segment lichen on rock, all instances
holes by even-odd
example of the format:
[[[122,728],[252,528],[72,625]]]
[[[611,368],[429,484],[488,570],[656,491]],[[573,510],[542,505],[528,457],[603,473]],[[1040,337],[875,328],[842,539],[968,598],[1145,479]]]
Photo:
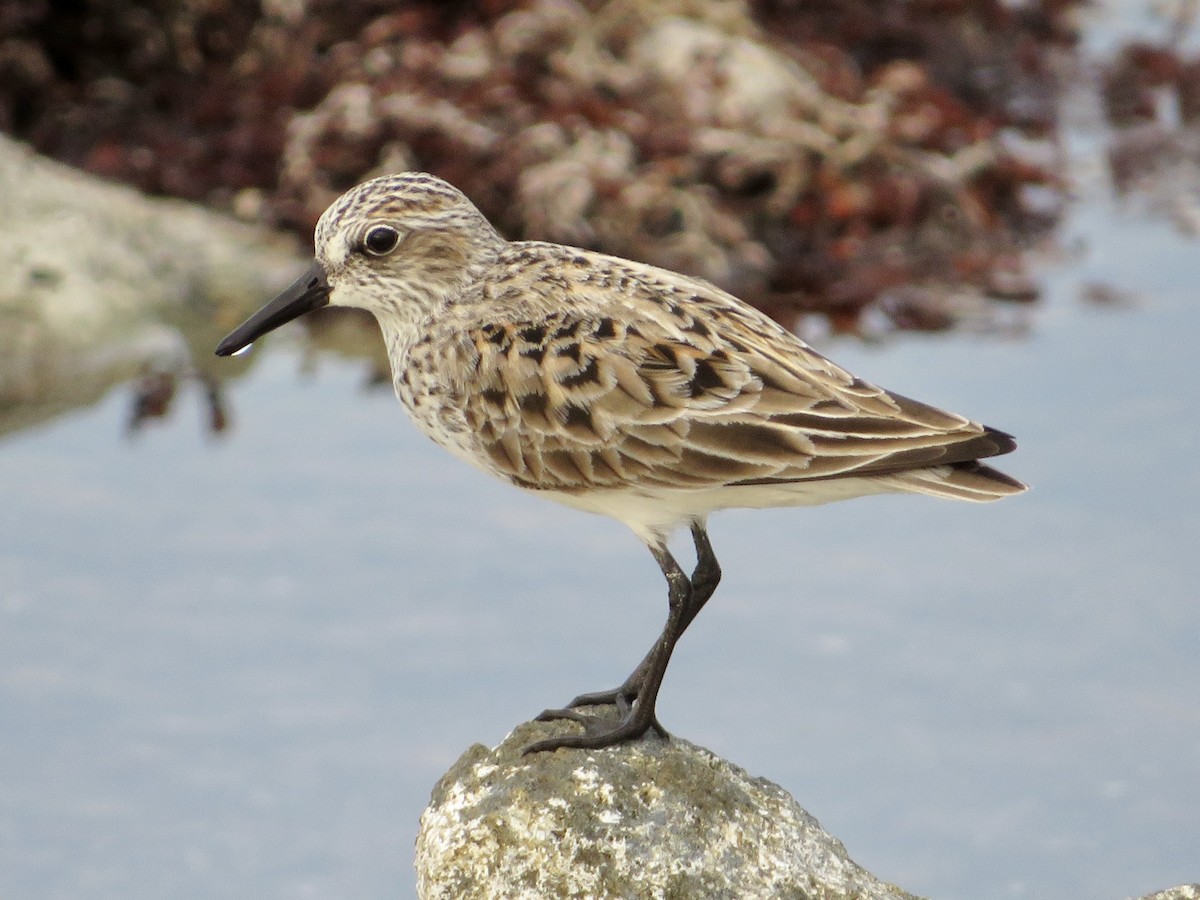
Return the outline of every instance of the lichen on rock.
[[[417,846],[418,893],[425,900],[471,897],[508,898],[579,897],[598,898],[912,898],[910,894],[879,880],[850,859],[843,845],[829,834],[780,787],[684,740],[650,738],[602,751],[560,751],[521,756],[523,747],[571,725],[560,722],[521,724],[497,748],[471,747],[439,782],[422,817]]]

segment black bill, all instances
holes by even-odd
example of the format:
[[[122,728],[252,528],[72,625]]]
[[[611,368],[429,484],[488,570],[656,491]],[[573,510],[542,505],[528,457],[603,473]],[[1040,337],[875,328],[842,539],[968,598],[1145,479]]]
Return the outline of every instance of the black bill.
[[[215,353],[219,356],[230,356],[250,346],[255,340],[278,327],[304,314],[327,304],[330,290],[325,271],[319,262],[314,262],[310,268],[278,296],[252,315],[219,343]]]

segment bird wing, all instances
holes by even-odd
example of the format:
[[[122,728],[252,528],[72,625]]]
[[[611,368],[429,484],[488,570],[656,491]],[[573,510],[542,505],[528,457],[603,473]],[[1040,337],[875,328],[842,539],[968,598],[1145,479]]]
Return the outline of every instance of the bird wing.
[[[683,489],[731,485],[768,484],[884,474],[968,461],[1009,451],[1016,445],[1008,435],[873,386],[840,368],[767,317],[706,282],[593,254],[577,257],[579,273],[540,280],[536,287],[549,312],[534,319],[499,314],[462,335],[461,344],[473,359],[470,393],[461,388],[468,427],[495,472],[525,487],[571,492],[636,485]],[[503,287],[490,300],[498,314],[506,308]],[[604,266],[582,265],[598,258]]]

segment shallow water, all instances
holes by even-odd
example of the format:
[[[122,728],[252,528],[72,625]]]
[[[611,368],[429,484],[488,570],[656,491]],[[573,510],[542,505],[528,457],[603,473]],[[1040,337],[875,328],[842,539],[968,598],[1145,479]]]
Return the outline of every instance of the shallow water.
[[[94,406],[3,439],[0,456],[0,897],[414,897],[411,858],[418,817],[434,781],[472,741],[493,742],[541,708],[619,681],[651,642],[666,610],[661,578],[650,556],[620,526],[531,499],[465,467],[417,435],[387,391],[363,391],[363,364],[321,355],[312,370],[282,335],[262,343],[247,377],[226,385],[234,426],[222,440],[206,438],[194,391],[162,422],[127,440],[128,393],[119,389]],[[1041,270],[1047,293],[1026,337],[904,337],[875,348],[840,340],[821,347],[864,378],[1014,432],[1021,447],[1000,466],[1034,486],[1030,494],[986,507],[893,496],[809,510],[723,513],[711,525],[726,580],[677,651],[659,706],[667,728],[783,785],[877,875],[929,897],[1117,898],[1200,878],[1200,553],[1200,387],[1194,347],[1200,324],[1198,247],[1152,218],[1121,208],[1095,186],[1071,214],[1062,244],[1085,249]],[[1134,292],[1133,307],[1104,310],[1078,303],[1079,286],[1095,281]]]

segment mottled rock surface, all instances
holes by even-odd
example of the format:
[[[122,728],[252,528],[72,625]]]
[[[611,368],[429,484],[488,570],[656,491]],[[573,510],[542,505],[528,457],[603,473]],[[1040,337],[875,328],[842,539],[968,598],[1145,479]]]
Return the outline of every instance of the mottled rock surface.
[[[915,896],[870,874],[850,858],[845,847],[778,786],[684,740],[649,738],[618,748],[595,751],[559,751],[523,757],[520,751],[531,743],[577,726],[562,722],[521,724],[497,747],[471,746],[438,783],[422,819],[415,859],[421,900],[583,898],[660,898],[718,900],[761,898],[775,900],[915,900]],[[1200,900],[1200,885],[1191,883],[1145,895],[1138,900]]]
[[[1168,889],[1143,896],[1138,900],[1200,900],[1200,883],[1184,885]]]
[[[521,748],[572,725],[559,722],[522,724],[493,751],[478,744],[467,751],[437,785],[422,819],[417,846],[418,887],[421,898],[720,898],[911,898],[910,894],[879,880],[850,859],[844,846],[830,835],[781,788],[683,740],[646,739],[621,748],[590,752],[562,751],[522,758]]]

